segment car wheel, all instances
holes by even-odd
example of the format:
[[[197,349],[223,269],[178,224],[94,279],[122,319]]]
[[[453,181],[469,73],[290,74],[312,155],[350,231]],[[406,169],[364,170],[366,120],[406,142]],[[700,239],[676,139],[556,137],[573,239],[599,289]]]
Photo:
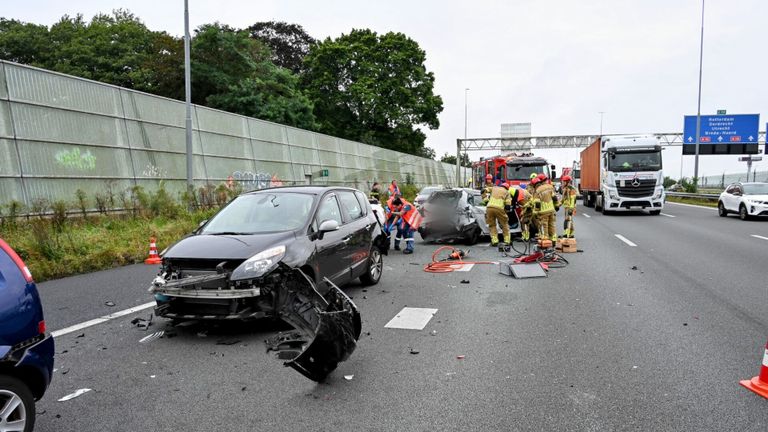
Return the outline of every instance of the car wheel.
[[[749,218],[749,214],[748,214],[746,206],[742,204],[739,209],[739,218],[743,221],[750,219]]]
[[[718,205],[718,213],[720,217],[727,217],[728,213],[724,206],[725,205],[721,202],[719,202]]]
[[[33,395],[27,386],[21,381],[15,378],[8,376],[0,376],[0,418],[0,431],[10,430],[28,432],[32,432],[35,422],[35,407]]]
[[[375,248],[372,248],[369,255],[367,266],[364,274],[360,276],[360,281],[365,285],[374,285],[378,283],[381,277],[383,270],[383,259],[379,250]]]
[[[465,244],[468,245],[475,245],[479,240],[480,234],[481,234],[479,226],[478,228],[475,228],[465,240]]]

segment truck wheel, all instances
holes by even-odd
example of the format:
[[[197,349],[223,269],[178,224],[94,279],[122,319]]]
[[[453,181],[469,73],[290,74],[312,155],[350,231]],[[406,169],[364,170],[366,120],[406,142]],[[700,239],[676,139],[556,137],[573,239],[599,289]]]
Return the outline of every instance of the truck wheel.
[[[604,210],[602,200],[599,198],[601,197],[595,197],[594,205],[595,211],[600,212],[601,212]]]
[[[604,215],[609,215],[610,213],[610,212],[606,207],[604,202],[603,205],[601,207],[601,213]]]
[[[0,419],[0,430],[11,430],[27,432],[31,432],[34,426],[36,413],[34,399],[32,394],[28,387],[21,381],[16,378],[4,375],[0,375],[0,409],[9,409]]]
[[[652,215],[657,216],[655,215],[660,215],[661,211],[662,210],[652,210],[648,212],[650,213],[648,214]]]

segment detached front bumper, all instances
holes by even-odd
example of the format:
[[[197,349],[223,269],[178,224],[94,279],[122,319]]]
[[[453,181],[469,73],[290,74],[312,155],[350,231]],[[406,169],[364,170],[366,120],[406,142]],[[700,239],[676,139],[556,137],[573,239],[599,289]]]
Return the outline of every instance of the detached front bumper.
[[[158,276],[148,291],[154,295],[157,305],[154,312],[158,316],[173,319],[232,320],[258,319],[274,315],[276,307],[273,293],[279,280],[271,275],[252,281],[243,282],[242,288],[230,288],[229,274],[223,273],[188,277],[180,279],[164,281]]]

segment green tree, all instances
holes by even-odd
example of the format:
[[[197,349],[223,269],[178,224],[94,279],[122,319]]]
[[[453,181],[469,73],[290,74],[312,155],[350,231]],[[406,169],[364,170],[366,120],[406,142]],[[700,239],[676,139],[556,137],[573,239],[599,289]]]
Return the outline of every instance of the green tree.
[[[302,77],[302,82],[314,106],[319,129],[326,133],[416,155],[422,154],[426,135],[416,126],[423,125],[435,130],[439,125],[438,115],[443,109],[442,99],[433,93],[434,75],[426,70],[425,63],[426,55],[416,42],[401,33],[387,33],[381,36],[370,30],[355,30],[334,40],[329,38],[312,48],[305,60],[305,71]]]
[[[42,67],[47,67],[51,56],[52,47],[50,41],[47,26],[25,23],[15,20],[8,20],[4,18],[0,18],[0,58],[10,61]]]
[[[677,183],[677,181],[672,178],[668,176],[665,176],[663,180],[663,185],[664,189],[666,189],[673,185]]]
[[[270,48],[272,62],[278,66],[288,69],[297,74],[303,72],[303,61],[309,52],[311,47],[318,42],[308,34],[306,32],[301,25],[293,24],[282,22],[268,21],[270,22],[258,22],[247,28],[251,37],[260,41]]]
[[[126,10],[114,10],[111,15],[101,14],[94,16],[90,22],[86,22],[80,14],[73,18],[65,15],[61,20],[52,26],[49,32],[50,43],[53,49],[47,68],[61,72],[129,88],[135,88],[145,75],[142,68],[150,64],[154,35],[136,16]]]
[[[455,165],[456,163],[456,156],[445,153],[440,160],[441,162],[450,164]],[[461,160],[461,165],[465,167],[471,167],[471,161],[470,161],[467,153],[462,153],[461,157],[462,161]]]
[[[227,26],[216,23],[202,26],[198,29],[192,43],[193,102],[262,119],[304,128],[311,128],[315,125],[311,102],[299,88],[298,78],[286,69],[279,68],[271,62],[269,49],[260,42],[251,38],[246,30],[236,30]]]

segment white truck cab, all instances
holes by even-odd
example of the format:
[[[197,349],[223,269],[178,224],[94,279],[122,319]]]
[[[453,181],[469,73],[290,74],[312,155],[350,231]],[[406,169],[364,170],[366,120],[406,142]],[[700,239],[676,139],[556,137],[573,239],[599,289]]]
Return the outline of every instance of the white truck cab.
[[[666,196],[663,187],[662,156],[662,150],[657,138],[652,135],[638,135],[636,136],[617,136],[603,137],[601,141],[600,158],[600,184],[601,192],[597,197],[595,204],[596,209],[603,212],[647,210],[653,215],[658,215],[663,208]]]

